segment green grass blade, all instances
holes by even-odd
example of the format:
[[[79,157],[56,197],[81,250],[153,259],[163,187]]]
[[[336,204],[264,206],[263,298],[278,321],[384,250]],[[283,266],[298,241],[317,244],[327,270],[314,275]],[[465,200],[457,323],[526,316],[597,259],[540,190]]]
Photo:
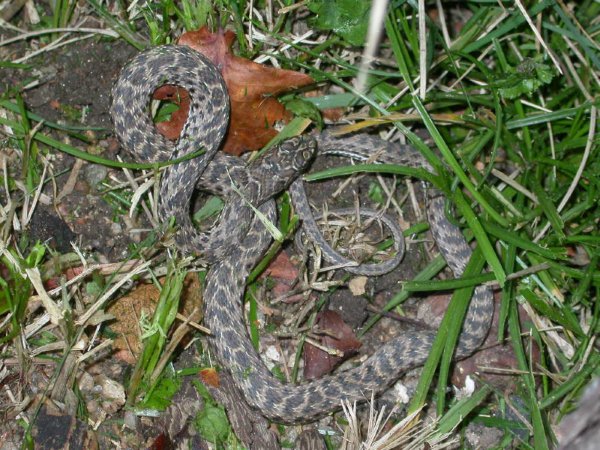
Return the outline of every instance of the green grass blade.
[[[438,148],[442,154],[445,160],[455,174],[477,201],[492,218],[502,226],[508,226],[508,222],[498,213],[497,213],[481,195],[467,176],[452,153],[434,124],[421,101],[415,96],[413,96],[413,104],[421,116],[425,125],[430,133]]]
[[[502,266],[495,252],[489,239],[476,215],[467,203],[461,191],[457,190],[453,194],[453,199],[465,219],[477,242],[480,250],[483,254],[491,268],[500,286],[503,286],[506,279],[506,275]]]
[[[564,229],[564,223],[559,213],[549,197],[547,195],[544,189],[536,182],[532,182],[532,186],[535,194],[544,213],[559,240],[560,241],[564,240],[565,236],[563,229]]]
[[[424,405],[432,381],[444,353],[448,354],[444,360],[444,365],[443,374],[447,375],[448,367],[451,361],[453,351],[456,341],[456,337],[459,335],[462,324],[474,287],[471,286],[457,290],[454,294],[437,333],[428,358],[425,364],[414,395],[409,407],[409,412],[416,411]],[[481,252],[476,248],[463,274],[467,276],[476,275],[481,269],[485,261]],[[444,387],[446,383],[446,377],[444,377]],[[442,399],[438,394],[438,402]]]
[[[491,222],[481,220],[483,227],[487,233],[509,244],[511,244],[523,250],[529,251],[548,259],[566,260],[565,249],[561,247],[554,249],[545,248],[518,234],[508,229],[503,228]]]
[[[594,353],[591,359],[579,372],[575,372],[569,379],[553,390],[544,398],[539,403],[539,408],[543,410],[547,409],[566,396],[575,391],[577,391],[584,386],[589,381],[589,377],[597,370],[600,365],[600,357],[598,353]]]
[[[452,320],[448,319],[447,323],[441,326],[447,326],[447,330],[445,340],[445,347],[439,364],[438,381],[436,397],[436,403],[438,414],[441,415],[445,409],[446,391],[449,380],[449,373],[454,354],[454,350],[457,344],[460,334],[464,317],[466,316],[469,304],[474,292],[475,286],[469,286],[456,291],[452,297],[452,311],[448,313]],[[483,268],[485,261],[480,252],[476,250],[473,254],[465,271],[467,276],[479,273]]]
[[[427,266],[414,277],[414,282],[424,281],[429,280],[434,277],[446,266],[446,262],[441,255],[439,255],[429,262]],[[392,297],[388,303],[383,307],[383,312],[387,312],[398,306],[409,298],[411,293],[409,290],[402,289]],[[372,316],[361,329],[358,334],[359,338],[365,334],[372,326],[380,320],[383,315],[384,314],[380,313]]]
[[[509,313],[508,328],[520,371],[526,372],[520,377],[525,386],[528,397],[526,400],[529,407],[533,429],[534,448],[544,450],[550,448],[547,438],[543,418],[537,401],[536,392],[535,380],[525,354],[521,339],[521,330],[516,302],[513,301]]]
[[[124,24],[108,11],[105,6],[96,0],[87,0],[87,1],[101,18],[115,31],[125,40],[131,45],[140,51],[147,47],[147,43],[141,40],[136,33],[132,32],[128,25]]]
[[[465,46],[463,52],[470,53],[487,45],[494,39],[499,39],[503,36],[508,34],[520,26],[525,22],[525,18],[521,15],[519,11],[515,8],[512,13],[512,16],[502,22],[502,24],[492,30],[486,35]],[[555,4],[554,0],[542,0],[534,5],[528,12],[530,17],[534,17]]]
[[[449,409],[447,413],[442,416],[438,423],[435,436],[443,435],[451,432],[477,407],[484,401],[491,391],[489,386],[484,385],[470,396],[460,400]]]
[[[199,156],[205,153],[203,149],[197,151],[180,158],[169,161],[154,163],[130,163],[111,160],[88,153],[78,149],[77,148],[54,139],[38,131],[33,135],[33,139],[75,157],[92,163],[104,165],[109,167],[134,169],[143,170],[156,170],[162,167],[180,163]],[[17,133],[24,133],[23,127],[15,122],[0,117],[0,124],[9,126]]]
[[[337,167],[309,174],[302,177],[306,181],[316,181],[359,173],[384,173],[408,176],[425,180],[439,187],[440,183],[437,177],[424,169],[418,169],[390,164],[354,164],[356,165]]]
[[[573,118],[577,114],[583,111],[588,112],[592,106],[590,102],[586,102],[581,105],[576,107],[556,110],[556,111],[533,114],[523,118],[515,119],[508,121],[505,125],[508,130],[518,129],[543,124],[550,123],[550,122]]]

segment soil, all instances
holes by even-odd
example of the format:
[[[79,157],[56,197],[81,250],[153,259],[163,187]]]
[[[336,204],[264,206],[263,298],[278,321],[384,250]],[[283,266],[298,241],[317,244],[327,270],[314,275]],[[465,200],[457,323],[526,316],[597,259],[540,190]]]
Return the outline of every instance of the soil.
[[[118,145],[112,134],[111,120],[108,113],[111,87],[120,69],[137,50],[118,41],[86,40],[56,52],[44,53],[43,58],[34,58],[31,70],[0,69],[1,93],[37,81],[37,87],[23,91],[23,99],[29,110],[41,116],[47,121],[88,128],[94,130],[86,133],[89,143],[73,139],[69,142],[84,151],[114,160],[119,151]],[[29,240],[33,243],[38,240],[61,252],[72,251],[71,242],[77,243],[84,251],[101,255],[112,262],[126,257],[132,238],[115,219],[115,204],[109,203],[101,182],[110,178],[116,171],[85,162],[74,188],[57,206],[41,204],[36,210],[29,231]],[[58,193],[64,188],[75,161],[73,157],[51,148],[47,156],[51,161]],[[46,186],[50,194],[53,186]]]
[[[38,85],[23,92],[24,101],[28,108],[48,121],[92,128],[87,134],[89,143],[71,137],[69,142],[85,151],[110,159],[127,158],[121,151],[113,134],[109,114],[110,89],[120,69],[137,50],[121,42],[97,39],[83,41],[34,59],[31,70],[0,69],[0,89],[4,94],[37,80]],[[84,162],[71,192],[66,193],[58,204],[42,204],[37,207],[26,233],[29,242],[42,241],[59,253],[72,252],[72,241],[90,258],[103,262],[117,262],[126,258],[132,244],[146,236],[137,230],[150,227],[142,218],[127,219],[127,212],[107,191],[107,186],[125,178],[121,171]],[[399,280],[411,279],[428,258],[425,250],[432,248],[430,243],[409,244],[402,266],[392,273],[367,282],[366,294],[349,301],[350,294],[346,286],[336,290],[328,299],[330,309],[340,312],[346,322],[358,329],[372,313],[367,307],[378,309],[397,293]],[[53,190],[60,193],[65,186],[76,161],[72,156],[50,149],[47,158],[51,160],[56,187],[48,184],[44,190],[51,196]],[[361,352],[366,353],[378,347],[391,336],[401,332],[396,320],[387,318],[376,329],[365,336]],[[345,201],[352,205],[355,193],[365,205],[370,207],[366,194],[374,177],[362,177],[346,191],[346,199],[339,202],[342,208]],[[310,186],[311,202],[317,206],[331,201],[331,194],[339,184],[339,180]],[[106,435],[125,443],[133,438],[111,422],[124,412],[120,410],[113,413]],[[124,363],[111,361],[109,356],[104,362],[112,367],[108,372],[119,378],[125,370]],[[156,429],[134,439],[141,447],[157,436]],[[286,317],[299,311],[300,306],[274,306],[282,309],[281,316]],[[341,163],[329,159],[316,162],[317,168]],[[410,373],[407,382],[410,396],[415,385],[415,375]],[[83,442],[90,437],[81,431],[79,421],[76,428],[78,439]],[[406,221],[413,224],[416,220],[409,208],[405,208]],[[414,303],[409,302],[407,309],[415,316],[419,314]],[[435,317],[424,315],[423,322],[430,324],[435,323]],[[442,317],[443,312],[430,307],[436,317]],[[13,154],[9,161],[17,165],[18,158]],[[100,443],[100,448],[105,448],[111,441],[107,440]],[[58,139],[66,139],[63,133],[53,135]],[[285,249],[292,256],[295,251],[291,246]],[[19,47],[14,46],[12,54],[18,53]],[[334,278],[344,277],[339,272]],[[329,209],[336,208],[330,202]],[[46,421],[47,410],[42,417]]]

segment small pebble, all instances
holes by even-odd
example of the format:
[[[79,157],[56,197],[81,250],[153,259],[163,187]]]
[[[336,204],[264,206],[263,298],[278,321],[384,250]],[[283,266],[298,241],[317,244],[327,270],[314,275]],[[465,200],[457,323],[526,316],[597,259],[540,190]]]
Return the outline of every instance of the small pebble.
[[[111,232],[114,236],[120,235],[123,233],[123,229],[120,223],[113,222],[110,226]]]
[[[138,418],[134,412],[132,411],[125,411],[124,418],[124,425],[130,429],[135,430],[137,429]]]
[[[90,186],[95,186],[99,183],[106,178],[108,172],[107,168],[101,165],[93,164],[86,166],[84,171],[86,180]]]
[[[86,404],[86,408],[88,413],[92,416],[96,416],[99,406],[98,402],[94,399],[87,401]]]

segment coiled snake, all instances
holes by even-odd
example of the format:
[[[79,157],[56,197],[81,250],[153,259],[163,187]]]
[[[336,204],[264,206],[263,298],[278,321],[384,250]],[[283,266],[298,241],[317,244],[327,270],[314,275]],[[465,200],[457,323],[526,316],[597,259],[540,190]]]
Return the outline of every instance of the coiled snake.
[[[176,238],[179,247],[188,252],[201,253],[211,264],[204,289],[205,322],[212,332],[212,345],[222,366],[230,371],[249,404],[274,421],[292,423],[307,422],[340,408],[342,399],[362,401],[370,397],[372,391],[380,392],[398,378],[399,374],[425,362],[434,337],[434,333],[422,332],[394,338],[358,367],[308,383],[296,385],[282,383],[269,372],[252,346],[244,324],[242,302],[247,276],[266,251],[271,239],[263,224],[255,218],[246,201],[254,202],[273,223],[275,219],[275,205],[272,196],[289,185],[310,163],[317,147],[319,152],[340,152],[362,160],[379,150],[384,150],[378,161],[433,170],[420,154],[409,146],[400,146],[366,135],[337,139],[326,133],[312,137],[293,138],[248,166],[240,159],[216,152],[227,129],[229,105],[225,84],[216,67],[202,55],[184,46],[161,46],[139,54],[124,67],[114,87],[111,111],[116,133],[123,147],[140,161],[149,162],[178,158],[202,148],[207,151],[200,157],[167,167],[162,175],[159,211],[161,218],[175,217],[179,228]],[[181,86],[189,92],[191,100],[189,117],[175,145],[156,132],[149,113],[150,94],[163,83]],[[443,196],[429,195],[428,215],[431,231],[440,251],[456,276],[462,274],[471,251],[459,229],[445,218]],[[458,343],[457,356],[466,356],[479,346],[487,333],[492,314],[492,294],[487,287],[478,287],[474,292]],[[217,228],[209,235],[198,233],[190,222],[189,200],[197,186],[228,198]],[[301,198],[294,205],[305,222],[313,220],[306,201]],[[290,189],[295,198],[302,190],[302,181],[297,179]],[[244,191],[244,199],[231,191],[232,182]],[[315,230],[310,227],[306,234],[315,235]]]

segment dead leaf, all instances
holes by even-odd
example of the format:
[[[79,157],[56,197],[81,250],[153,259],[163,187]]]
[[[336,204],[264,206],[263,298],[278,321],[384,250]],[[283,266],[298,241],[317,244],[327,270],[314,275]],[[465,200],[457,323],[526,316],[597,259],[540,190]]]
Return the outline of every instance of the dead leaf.
[[[356,338],[351,328],[345,323],[337,312],[329,310],[319,312],[317,316],[316,323],[321,331],[326,332],[321,339],[321,344],[325,347],[337,350],[343,353],[343,357],[334,356],[319,348],[308,343],[305,346],[303,357],[304,359],[304,377],[307,379],[314,379],[319,378],[332,371],[342,362],[355,354],[362,344]]]
[[[588,254],[582,246],[567,246],[566,249],[567,256],[570,258],[570,262],[575,265],[580,267],[586,266],[590,264],[591,260]]]
[[[296,266],[294,265],[285,251],[280,251],[267,267],[261,276],[261,278],[271,277],[275,284],[274,285],[271,290],[273,296],[278,297],[282,297],[289,293],[299,276],[299,272]],[[304,298],[304,296],[300,295],[300,299]]]
[[[56,288],[66,281],[69,281],[83,273],[85,269],[83,266],[78,266],[80,267],[66,268],[59,276],[53,277],[45,281],[44,285],[47,290],[51,290]]]
[[[178,138],[188,116],[190,102],[188,93],[185,89],[171,85],[162,86],[154,92],[153,97],[156,100],[172,102],[178,106],[178,109],[172,113],[169,121],[156,123],[156,129],[168,139],[175,140]]]
[[[162,450],[174,448],[172,443],[164,431],[156,437],[149,447],[149,450]]]
[[[216,388],[220,388],[220,380],[218,372],[213,368],[208,368],[200,371],[199,374],[202,381],[205,384]]]
[[[283,280],[293,281],[297,279],[298,275],[298,270],[291,261],[288,255],[285,251],[280,251],[277,255],[273,261],[269,265],[262,276],[269,276]]]
[[[160,293],[158,289],[152,284],[145,284],[139,286],[128,294],[115,301],[106,311],[116,318],[109,326],[118,336],[114,341],[113,346],[116,357],[130,364],[134,364],[141,350],[139,319],[143,310],[146,317],[151,318],[154,312]],[[180,303],[180,310],[185,317],[189,316],[193,309],[200,304],[201,287],[196,274],[190,273],[185,277]],[[161,283],[165,280],[159,279]]]
[[[154,285],[148,284],[138,286],[135,290],[111,304],[107,311],[115,317],[115,322],[110,324],[111,330],[117,333],[118,337],[114,340],[113,347],[115,350],[115,356],[120,359],[131,364],[134,364],[141,350],[139,320],[143,312],[148,317],[154,310],[158,301],[159,291]]]
[[[230,50],[236,35],[230,31],[211,33],[205,26],[200,30],[184,33],[180,38],[178,44],[188,46],[204,54],[220,69],[229,91],[231,110],[230,126],[223,148],[226,152],[237,155],[249,150],[260,149],[278,133],[274,126],[278,122],[288,122],[292,116],[275,97],[281,93],[315,82],[310,76],[298,72],[268,67],[234,55]],[[189,104],[187,93],[183,94],[181,89],[170,86],[157,90],[158,99],[169,98],[180,105],[180,113],[174,114],[171,120],[156,126],[167,138],[176,139],[179,135],[186,117]]]

